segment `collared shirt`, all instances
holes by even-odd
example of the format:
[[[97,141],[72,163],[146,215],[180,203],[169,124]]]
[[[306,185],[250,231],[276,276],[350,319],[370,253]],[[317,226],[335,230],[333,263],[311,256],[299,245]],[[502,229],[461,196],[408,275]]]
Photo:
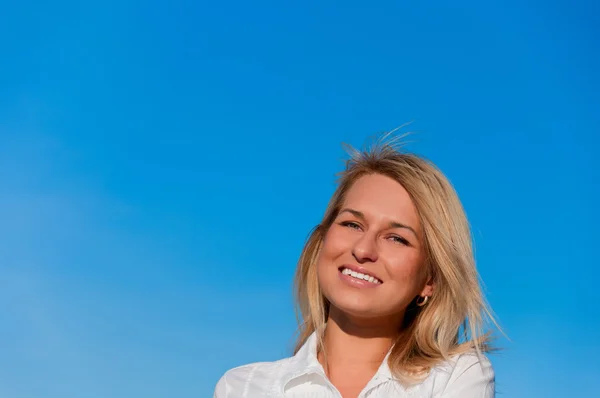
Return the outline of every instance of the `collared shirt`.
[[[218,383],[213,398],[257,398],[261,397],[282,398],[341,398],[341,395],[328,379],[316,356],[317,336],[313,333],[295,356],[274,362],[255,363],[228,370]],[[359,398],[431,397],[436,398],[491,398],[495,397],[494,386],[494,371],[487,357],[472,352],[453,356],[450,360],[443,362],[432,368],[426,380],[406,388],[392,375],[385,359],[376,373],[359,395]]]

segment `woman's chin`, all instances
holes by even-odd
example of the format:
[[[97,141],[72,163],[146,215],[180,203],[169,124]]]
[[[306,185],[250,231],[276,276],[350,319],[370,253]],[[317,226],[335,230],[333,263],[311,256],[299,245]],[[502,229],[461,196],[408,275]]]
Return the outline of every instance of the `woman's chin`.
[[[378,306],[372,304],[366,300],[350,300],[347,296],[344,299],[332,301],[331,303],[333,307],[342,314],[345,315],[358,318],[376,318],[381,315],[377,310]]]

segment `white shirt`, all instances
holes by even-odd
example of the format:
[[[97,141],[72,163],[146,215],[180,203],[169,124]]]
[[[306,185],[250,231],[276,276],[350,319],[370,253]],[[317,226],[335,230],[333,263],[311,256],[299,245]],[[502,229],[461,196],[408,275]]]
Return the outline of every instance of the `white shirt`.
[[[261,397],[294,398],[342,398],[340,394],[327,378],[316,356],[317,339],[314,332],[295,356],[273,362],[254,363],[229,370],[218,382],[214,394],[214,398],[257,398]],[[461,398],[494,398],[494,372],[490,361],[484,356],[479,356],[474,352],[454,356],[449,360],[434,367],[426,379],[420,383],[406,388],[393,377],[385,359],[376,373],[359,395],[359,398],[398,398],[402,397]]]

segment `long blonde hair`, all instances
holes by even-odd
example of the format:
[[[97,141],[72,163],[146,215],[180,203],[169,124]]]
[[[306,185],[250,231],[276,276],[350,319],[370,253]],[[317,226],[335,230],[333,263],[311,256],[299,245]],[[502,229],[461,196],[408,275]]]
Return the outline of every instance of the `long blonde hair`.
[[[417,155],[405,152],[397,139],[389,139],[390,134],[386,134],[369,148],[361,151],[348,147],[350,157],[346,162],[345,170],[339,173],[338,186],[331,199],[320,224],[313,229],[301,253],[295,276],[295,290],[299,321],[299,334],[296,344],[296,353],[314,331],[317,335],[319,350],[323,350],[323,335],[329,311],[329,303],[322,293],[317,279],[316,262],[324,237],[340,210],[347,192],[360,177],[370,174],[380,174],[393,178],[405,188],[416,206],[422,225],[426,258],[425,265],[434,283],[434,292],[425,306],[420,307],[413,301],[407,309],[403,325],[399,325],[401,331],[388,357],[388,364],[395,377],[408,384],[419,381],[426,376],[432,367],[453,355],[473,350],[479,353],[490,350],[489,335],[482,332],[488,322],[496,323],[482,293],[474,259],[470,229],[463,207],[452,185],[439,169],[429,161]]]

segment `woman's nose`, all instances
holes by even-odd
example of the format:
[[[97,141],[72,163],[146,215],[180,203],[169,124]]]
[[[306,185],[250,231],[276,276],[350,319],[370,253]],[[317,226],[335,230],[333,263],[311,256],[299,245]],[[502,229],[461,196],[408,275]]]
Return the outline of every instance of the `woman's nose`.
[[[375,262],[378,258],[376,245],[375,238],[371,237],[367,234],[364,234],[360,239],[356,241],[352,251],[354,258],[360,263],[369,262]]]

